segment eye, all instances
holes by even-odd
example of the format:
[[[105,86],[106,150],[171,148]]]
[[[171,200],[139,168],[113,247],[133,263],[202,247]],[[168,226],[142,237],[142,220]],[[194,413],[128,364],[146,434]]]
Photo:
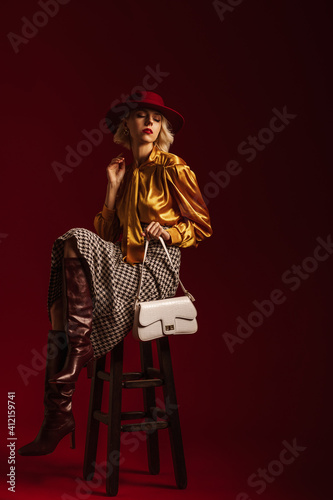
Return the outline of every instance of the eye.
[[[156,122],[160,122],[160,119],[155,119]]]

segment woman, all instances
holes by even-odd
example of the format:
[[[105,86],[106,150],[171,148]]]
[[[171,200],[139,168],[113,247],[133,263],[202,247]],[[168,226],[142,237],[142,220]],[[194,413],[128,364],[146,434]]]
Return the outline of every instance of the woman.
[[[35,440],[18,450],[21,455],[44,455],[52,452],[63,437],[69,433],[74,448],[75,424],[72,412],[72,397],[79,374],[83,366],[111,350],[131,329],[134,317],[134,303],[143,255],[145,238],[150,241],[145,265],[142,291],[139,298],[144,301],[175,296],[179,279],[172,270],[159,239],[160,235],[166,241],[174,267],[180,272],[180,247],[197,246],[199,242],[212,234],[208,211],[202,198],[195,175],[181,158],[168,152],[173,136],[183,125],[184,119],[178,112],[165,106],[162,98],[158,94],[143,91],[139,96],[129,97],[121,108],[111,108],[107,115],[108,126],[114,134],[114,142],[132,150],[133,162],[126,167],[122,153],[113,159],[107,168],[107,191],[103,209],[95,217],[94,224],[97,234],[82,228],[71,229],[55,241],[52,251],[51,270],[48,300],[48,308],[52,326],[48,336],[48,356],[46,370],[44,404],[45,408],[43,424]],[[123,117],[119,117],[119,112],[125,110]]]

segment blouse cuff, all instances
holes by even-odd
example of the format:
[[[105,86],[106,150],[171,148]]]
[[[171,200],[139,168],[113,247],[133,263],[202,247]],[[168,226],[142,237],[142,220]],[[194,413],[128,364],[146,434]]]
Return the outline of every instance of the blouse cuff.
[[[102,211],[102,215],[103,219],[111,221],[114,217],[115,213],[115,209],[108,209],[106,205],[104,204]]]
[[[172,245],[178,244],[181,243],[182,239],[182,237],[178,230],[175,228],[170,228],[166,230],[169,234],[170,234],[171,238],[168,242],[167,240],[167,244]]]

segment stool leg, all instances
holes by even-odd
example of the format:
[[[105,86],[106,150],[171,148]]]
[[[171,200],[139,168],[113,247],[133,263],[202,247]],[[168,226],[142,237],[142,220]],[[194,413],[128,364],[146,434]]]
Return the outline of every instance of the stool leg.
[[[103,380],[98,378],[97,374],[99,370],[104,370],[105,366],[105,356],[104,356],[94,361],[92,369],[92,375],[89,407],[86,439],[83,471],[83,475],[86,480],[92,479],[95,471],[95,466],[93,465],[96,460],[97,447],[99,431],[99,424],[100,422],[93,417],[94,411],[101,409],[103,389]]]
[[[111,354],[110,376],[109,397],[108,428],[107,455],[107,468],[108,472],[106,480],[106,493],[110,496],[116,496],[118,491],[119,473],[120,447],[121,423],[122,384],[123,364],[123,340],[112,349]]]
[[[157,345],[160,368],[164,381],[163,390],[167,415],[168,415],[169,425],[169,435],[175,476],[177,487],[180,489],[185,489],[187,485],[187,478],[184,453],[177,402],[175,388],[169,343],[169,339],[166,336],[165,338],[156,339]]]
[[[147,449],[149,472],[154,475],[158,474],[160,471],[159,444],[158,443],[158,431],[156,430],[151,433],[147,432]],[[157,417],[153,415],[150,409],[156,407],[155,391],[154,387],[143,388],[144,411],[147,415],[146,421],[157,420]],[[140,354],[142,371],[145,375],[148,367],[153,367],[153,358],[151,342],[140,342]]]

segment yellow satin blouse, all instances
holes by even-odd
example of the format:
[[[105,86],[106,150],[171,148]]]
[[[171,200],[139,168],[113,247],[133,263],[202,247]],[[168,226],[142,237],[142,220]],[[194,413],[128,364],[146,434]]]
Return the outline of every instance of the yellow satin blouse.
[[[112,211],[104,205],[103,209],[95,216],[94,225],[97,234],[107,241],[117,242],[122,232],[121,247],[124,261],[131,264],[142,262],[144,250],[144,238],[141,234],[141,227],[140,222],[158,221],[161,225],[166,226],[171,238],[167,243],[181,247],[198,246],[198,243],[212,234],[212,230],[208,210],[203,199],[194,173],[183,159],[173,154],[161,151],[155,145],[147,160],[135,169],[132,165],[126,166],[125,174],[117,193],[115,207]]]

